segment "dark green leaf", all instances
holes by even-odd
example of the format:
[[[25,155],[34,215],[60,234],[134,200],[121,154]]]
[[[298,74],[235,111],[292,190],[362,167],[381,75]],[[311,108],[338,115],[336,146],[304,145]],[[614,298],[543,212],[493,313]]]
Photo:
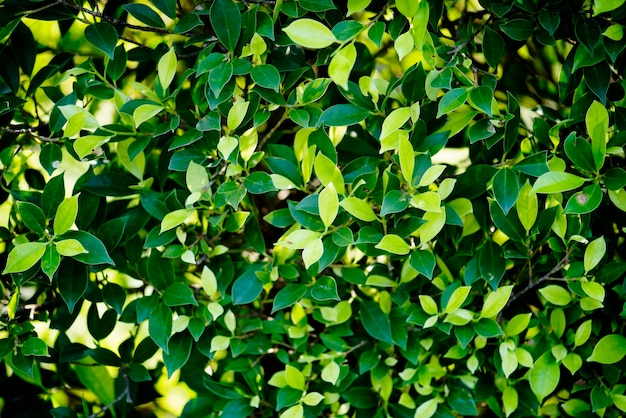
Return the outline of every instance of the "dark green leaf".
[[[22,220],[27,227],[41,237],[44,234],[46,225],[46,218],[44,212],[37,206],[31,203],[27,202],[17,202],[17,207]]]
[[[196,125],[196,129],[201,132],[212,131],[220,131],[221,127],[221,118],[219,112],[213,111],[208,113],[198,121]]]
[[[600,26],[594,19],[580,18],[576,23],[575,28],[576,38],[587,50],[592,57],[594,55],[595,49],[599,42],[602,35]]]
[[[240,36],[241,28],[241,15],[239,9],[232,0],[216,0],[211,7],[210,12],[210,18],[212,26],[220,42],[230,51],[234,51]]]
[[[432,276],[436,263],[436,259],[432,252],[425,250],[416,250],[411,253],[410,258],[410,264],[415,270],[429,279],[432,280]]]
[[[246,177],[244,181],[244,185],[246,189],[249,193],[256,194],[263,194],[277,190],[269,174],[265,172],[259,171],[253,173]]]
[[[272,89],[277,92],[279,91],[280,81],[280,75],[277,69],[273,66],[266,64],[264,65],[258,65],[252,68],[251,75],[253,81],[260,86]]]
[[[76,262],[71,259],[65,258],[60,265],[57,279],[59,292],[66,303],[71,314],[78,303],[82,301],[82,297],[86,290],[89,282],[89,278],[86,266]]]
[[[169,353],[168,344],[172,331],[172,312],[170,308],[163,303],[158,303],[151,312],[149,319],[149,332],[150,336],[157,346],[162,349],[164,353]]]
[[[318,301],[335,300],[339,301],[340,299],[337,293],[337,284],[334,278],[327,276],[323,276],[318,278],[314,284],[311,289],[311,295],[314,299]]]
[[[122,315],[123,308],[126,298],[126,294],[123,288],[118,284],[110,282],[106,284],[103,288],[102,292],[104,301],[115,310],[118,314]]]
[[[506,261],[502,254],[502,248],[492,241],[487,241],[481,249],[479,253],[479,268],[481,276],[489,283],[494,290],[497,289],[506,269]]]
[[[483,53],[487,62],[490,67],[496,68],[501,61],[504,55],[504,49],[505,45],[504,41],[500,35],[488,26],[485,26],[484,30],[483,41]]]
[[[153,10],[149,7],[143,4],[133,3],[135,4],[127,4],[122,6],[128,13],[141,22],[151,27],[164,28],[165,24],[159,15]]]
[[[176,0],[152,0],[152,4],[160,11],[171,19],[176,19]]]
[[[320,120],[320,122],[328,126],[348,126],[356,124],[364,120],[370,113],[367,109],[350,104],[340,104],[331,106],[324,111]]]
[[[482,111],[491,117],[492,115],[492,109],[493,91],[490,87],[486,86],[478,86],[470,90],[468,99],[471,104],[478,109]]]
[[[589,88],[600,100],[604,104],[606,104],[607,94],[612,78],[610,67],[607,62],[602,62],[592,67],[587,67],[583,69],[584,78],[586,83]]]
[[[619,168],[614,167],[609,169],[608,169],[604,175],[604,183],[608,190],[614,190],[612,191],[618,190],[626,186],[626,170]]]
[[[239,277],[235,281],[232,288],[232,298],[234,304],[239,305],[250,303],[254,301],[261,293],[263,289],[263,283],[257,275],[260,267],[257,265],[252,265]]]
[[[365,300],[360,302],[360,318],[363,326],[369,335],[376,339],[393,345],[393,342],[391,330],[391,325],[389,316],[385,315],[378,304],[374,302]]]
[[[65,196],[64,177],[64,173],[51,178],[47,183],[44,188],[41,201],[41,205],[42,209],[45,214],[47,219],[51,219],[55,214],[59,205],[63,200]]]
[[[542,151],[531,155],[525,158],[513,166],[513,169],[525,174],[527,174],[531,176],[538,177],[548,172],[549,168],[547,164],[547,151]]]
[[[190,357],[192,346],[192,337],[186,332],[181,332],[173,335],[169,341],[168,346],[169,351],[163,354],[163,358],[168,374],[169,379],[173,373],[185,365]]]
[[[512,39],[518,41],[524,41],[533,34],[533,28],[531,24],[527,21],[523,19],[513,19],[500,26],[500,29],[508,36]]]
[[[39,156],[39,160],[42,166],[46,171],[50,175],[55,171],[62,159],[62,153],[61,149],[57,144],[51,143],[46,143],[41,149]]]
[[[166,288],[164,292],[162,297],[165,304],[170,307],[174,306],[191,305],[198,306],[198,303],[195,298],[193,292],[189,286],[183,283],[179,282],[175,282]]]
[[[301,284],[292,284],[286,286],[277,293],[274,299],[272,310],[272,314],[277,311],[283,309],[292,305],[301,299],[307,291],[307,287]]]
[[[506,216],[498,204],[494,201],[490,201],[489,204],[490,215],[496,227],[500,229],[503,233],[513,240],[521,242],[524,240],[525,235],[525,231],[515,211],[510,211]]]
[[[500,205],[505,215],[509,213],[510,209],[514,206],[518,198],[520,185],[517,175],[514,170],[507,168],[501,168],[493,179],[492,188],[496,202]]]
[[[118,38],[117,32],[113,26],[106,22],[102,21],[88,26],[85,30],[85,38],[98,49],[108,55],[112,61],[114,58],[114,54]]]
[[[105,264],[115,265],[115,264],[109,255],[106,248],[100,240],[91,234],[84,231],[69,231],[63,234],[63,239],[75,239],[79,241],[88,252],[74,256],[73,258],[86,264],[92,265]]]
[[[593,184],[588,186],[587,186],[581,191],[576,193],[570,197],[564,210],[564,213],[569,214],[581,214],[593,212],[595,210],[599,207],[602,201],[602,196],[603,194],[601,188],[598,184]]]

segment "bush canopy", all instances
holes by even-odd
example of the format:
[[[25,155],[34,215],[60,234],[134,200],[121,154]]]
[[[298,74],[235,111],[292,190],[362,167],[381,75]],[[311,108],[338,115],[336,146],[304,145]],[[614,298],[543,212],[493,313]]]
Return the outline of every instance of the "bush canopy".
[[[626,173],[624,166],[626,135],[624,0],[347,0],[107,0],[6,0],[0,3],[0,159],[1,181],[0,405],[5,416],[104,417],[321,417],[596,416],[619,417],[626,411],[625,273]]]

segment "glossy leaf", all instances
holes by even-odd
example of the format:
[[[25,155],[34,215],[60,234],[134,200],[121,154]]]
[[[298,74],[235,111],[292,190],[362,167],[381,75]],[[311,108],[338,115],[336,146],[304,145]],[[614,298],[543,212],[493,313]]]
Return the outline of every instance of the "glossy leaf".
[[[118,40],[118,35],[114,27],[108,23],[103,21],[88,26],[85,29],[85,38],[98,49],[106,54],[110,59],[114,59],[115,48]]]
[[[31,242],[18,245],[11,250],[8,256],[7,263],[2,274],[17,273],[25,271],[35,265],[44,255],[47,244],[42,242]]]
[[[282,30],[297,44],[309,49],[319,49],[327,47],[336,42],[336,38],[330,29],[320,22],[307,18],[303,18],[294,21]]]
[[[626,354],[626,339],[624,336],[617,334],[609,334],[601,338],[595,345],[593,351],[586,361],[591,362],[597,362],[603,364],[613,364],[619,362]]]
[[[238,6],[231,0],[216,0],[212,5],[209,14],[212,26],[220,42],[230,51],[234,51],[240,36],[241,30],[241,16]]]

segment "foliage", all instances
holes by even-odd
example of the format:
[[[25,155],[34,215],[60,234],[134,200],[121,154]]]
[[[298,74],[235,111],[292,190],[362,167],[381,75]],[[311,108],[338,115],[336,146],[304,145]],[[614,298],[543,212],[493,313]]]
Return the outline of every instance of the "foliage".
[[[329,416],[453,417],[492,413],[497,416],[619,416],[626,408],[624,312],[624,233],[626,204],[624,66],[624,0],[466,0],[347,0],[151,1],[6,0],[0,4],[0,138],[3,202],[0,355],[5,365],[0,382],[5,413],[14,416],[90,416],[279,416],[283,418]]]

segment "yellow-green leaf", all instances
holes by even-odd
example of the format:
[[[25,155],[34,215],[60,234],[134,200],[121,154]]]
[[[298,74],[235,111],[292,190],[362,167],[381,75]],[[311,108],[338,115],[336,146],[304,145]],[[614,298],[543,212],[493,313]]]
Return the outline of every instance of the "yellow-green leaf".
[[[603,237],[600,237],[589,243],[585,250],[584,257],[584,267],[586,273],[596,267],[604,256],[606,252],[606,243]]]
[[[46,247],[46,243],[40,242],[31,242],[18,245],[12,249],[8,256],[6,267],[1,274],[17,273],[25,271],[29,269],[43,257]]]
[[[410,253],[410,247],[408,243],[403,239],[399,236],[394,234],[388,234],[383,237],[378,244],[374,247],[394,254],[403,255]]]
[[[372,208],[368,203],[361,199],[354,197],[347,197],[341,201],[340,206],[346,210],[349,214],[358,219],[363,221],[370,222],[376,220],[377,218]]]
[[[337,215],[339,205],[337,193],[333,183],[331,182],[320,192],[318,202],[320,217],[325,226],[328,227],[332,224],[335,219]]]
[[[162,56],[158,62],[157,69],[159,80],[163,89],[167,89],[173,80],[176,73],[177,61],[175,52],[174,48],[172,48]]]
[[[289,38],[297,44],[306,48],[315,49],[319,49],[327,47],[336,42],[336,38],[330,29],[320,22],[307,18],[303,18],[294,21],[282,30],[289,36]]]
[[[160,233],[169,230],[178,226],[184,222],[188,217],[192,215],[195,211],[194,209],[180,209],[169,213],[165,215],[161,222]]]
[[[68,231],[73,225],[76,219],[78,212],[78,194],[62,201],[57,209],[53,227],[55,235],[60,235]]]
[[[350,43],[336,53],[331,60],[328,69],[328,74],[335,84],[348,91],[348,82],[350,74],[355,63],[357,54],[356,49],[353,43]]]
[[[80,254],[89,253],[78,240],[74,239],[67,239],[65,240],[61,240],[56,243],[56,248],[59,254],[63,256],[71,257]]]

